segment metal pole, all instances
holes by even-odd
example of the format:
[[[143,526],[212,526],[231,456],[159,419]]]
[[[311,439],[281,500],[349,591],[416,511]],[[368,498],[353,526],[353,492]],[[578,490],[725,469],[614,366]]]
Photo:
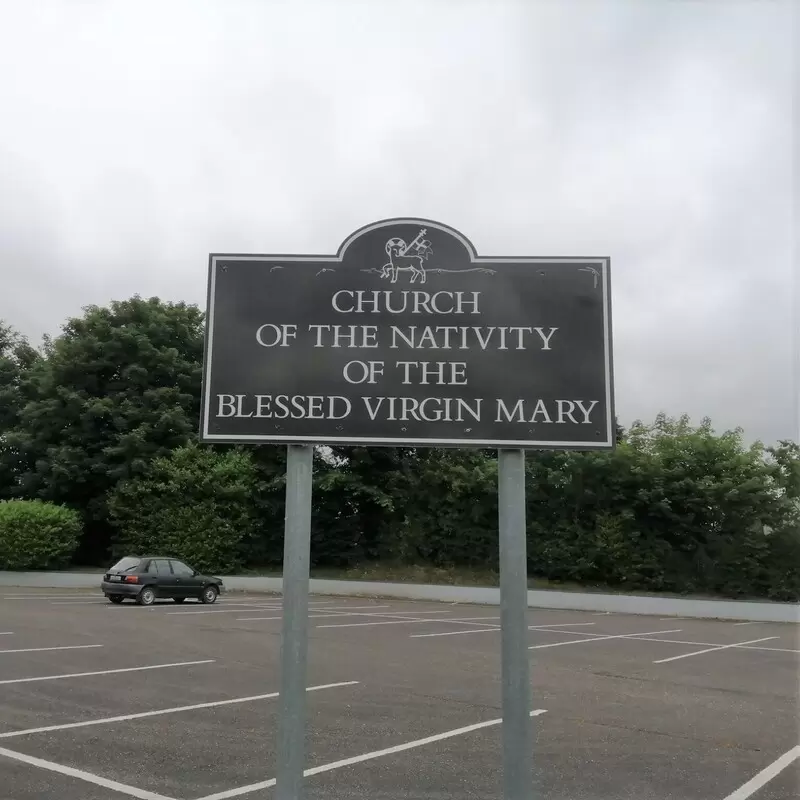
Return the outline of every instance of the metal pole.
[[[523,450],[498,450],[499,538],[502,644],[503,770],[504,800],[530,800],[532,791],[532,728],[530,714],[530,686],[527,626],[527,580],[525,502],[525,455]]]
[[[305,750],[306,688],[308,641],[308,610],[312,492],[313,447],[305,445],[289,445],[287,449],[285,530],[283,569],[283,610],[281,652],[281,677],[279,729],[276,776],[276,800],[302,800]]]

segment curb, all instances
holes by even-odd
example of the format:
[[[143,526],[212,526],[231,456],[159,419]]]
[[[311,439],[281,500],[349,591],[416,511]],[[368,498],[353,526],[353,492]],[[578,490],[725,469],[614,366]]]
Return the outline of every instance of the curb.
[[[689,599],[646,596],[566,592],[546,590],[528,590],[528,606],[532,608],[558,609],[643,615],[764,622],[800,623],[800,603],[787,603]],[[500,605],[500,590],[493,587],[472,587],[310,579],[310,593],[318,595],[341,596],[362,596],[440,602],[490,605]],[[0,587],[93,589],[99,587],[101,575],[97,573],[43,572],[14,572],[0,571]],[[282,577],[226,576],[222,575],[227,591],[245,592],[281,593]]]

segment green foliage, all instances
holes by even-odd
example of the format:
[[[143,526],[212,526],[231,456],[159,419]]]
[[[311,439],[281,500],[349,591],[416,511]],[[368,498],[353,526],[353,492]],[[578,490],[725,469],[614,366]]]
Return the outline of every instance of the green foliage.
[[[767,451],[758,444],[746,448],[738,430],[716,435],[707,419],[693,427],[686,416],[674,419],[659,415],[651,426],[638,423],[622,434],[615,452],[531,452],[527,459],[527,502],[529,574],[551,581],[638,591],[768,597],[783,600],[800,599],[797,480],[800,449],[788,442]],[[497,532],[496,457],[487,451],[339,447],[316,460],[311,562],[316,566],[354,569],[371,564],[428,565],[432,568],[473,567],[491,571],[497,569]],[[258,448],[262,472],[258,548],[248,548],[250,566],[280,565],[284,489],[280,448]]]
[[[766,568],[765,584],[766,588],[765,596],[775,601],[800,601],[800,527],[795,524],[772,533],[767,538],[768,551],[765,558]]]
[[[33,348],[23,336],[0,320],[0,498],[13,496],[17,488],[20,469],[19,451],[8,442],[8,435],[19,423],[20,412],[26,401],[23,385],[26,375],[40,357],[39,353]]]
[[[118,531],[114,544],[114,556],[153,553],[184,559],[200,571],[233,572],[242,565],[242,544],[252,535],[255,512],[253,497],[256,486],[256,470],[248,453],[232,450],[221,452],[192,444],[176,449],[167,457],[156,458],[143,475],[131,478],[119,484],[108,498],[111,517]]]
[[[334,462],[319,465],[315,482],[315,507],[312,552],[315,565],[348,566],[366,561],[425,563],[435,566],[466,565],[497,565],[496,530],[496,462],[481,452],[431,449],[354,447],[335,449]]]
[[[102,308],[89,306],[82,317],[68,321],[61,335],[36,351],[10,327],[0,322],[0,498],[38,498],[66,505],[79,513],[84,528],[77,557],[82,563],[108,563],[112,529],[116,528],[115,548],[168,551],[203,568],[219,571],[281,564],[283,546],[285,448],[262,446],[243,451],[224,445],[211,450],[194,446],[199,415],[203,317],[196,307],[136,297]],[[551,581],[639,590],[800,600],[800,446],[792,442],[746,446],[739,430],[716,434],[707,418],[695,427],[686,416],[674,418],[659,414],[651,425],[618,426],[615,452],[533,451],[527,456],[527,504],[529,573]],[[368,570],[374,565],[411,565],[439,570],[455,567],[491,572],[497,568],[497,466],[494,452],[442,449],[337,447],[316,449],[312,533],[312,562],[315,566]]]
[[[0,461],[16,474],[17,496],[38,497],[70,505],[81,513],[86,525],[79,558],[86,563],[103,563],[108,556],[107,493],[122,479],[142,474],[152,459],[166,454],[194,438],[199,416],[202,351],[202,314],[196,307],[138,298],[113,303],[107,308],[88,306],[83,317],[68,320],[61,335],[50,343],[43,356],[32,364],[19,385],[25,400],[8,430]]]
[[[242,550],[249,565],[261,567],[269,565],[273,566],[282,564],[285,508],[285,483],[286,451],[284,447],[270,446],[261,446],[246,449],[252,459],[256,477],[255,491],[252,499],[255,507],[256,521],[250,533],[242,543]]]
[[[38,500],[9,500],[0,502],[0,569],[16,570],[53,569],[67,566],[77,546],[81,527],[78,515],[70,509]]]
[[[497,529],[497,461],[483,453],[465,450],[432,450],[420,451],[417,469],[410,475],[404,510],[408,526],[404,549],[400,555],[406,561],[426,563],[436,567],[463,566],[496,569],[498,564]]]
[[[787,499],[795,501],[795,508],[800,509],[797,503],[800,499],[800,444],[788,441],[781,441],[777,446],[767,448],[768,463],[770,467],[770,474],[777,491],[787,497]]]
[[[751,595],[772,596],[776,576],[775,548],[789,533],[772,538],[769,532],[796,526],[796,504],[780,483],[790,484],[797,468],[797,452],[787,446],[771,456],[760,444],[745,448],[739,430],[716,435],[707,419],[694,428],[685,415],[675,420],[660,414],[652,425],[634,424],[614,453],[543,453],[529,462],[529,548],[531,572],[547,578],[590,584],[595,583],[649,591],[702,592],[735,596]],[[780,580],[791,588],[791,577]],[[783,598],[791,594],[791,589],[782,589]]]

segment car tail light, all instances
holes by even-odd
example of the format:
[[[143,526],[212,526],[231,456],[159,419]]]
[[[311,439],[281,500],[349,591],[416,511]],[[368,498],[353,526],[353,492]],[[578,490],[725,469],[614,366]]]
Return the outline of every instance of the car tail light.
[[[139,583],[138,576],[126,576],[124,580],[125,583],[130,583],[135,584]]]

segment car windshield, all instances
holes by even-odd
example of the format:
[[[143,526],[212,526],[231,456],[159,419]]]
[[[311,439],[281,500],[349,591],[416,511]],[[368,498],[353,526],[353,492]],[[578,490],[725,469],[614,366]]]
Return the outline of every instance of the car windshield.
[[[125,557],[112,566],[110,570],[115,571],[129,572],[136,569],[140,563],[140,558]]]

